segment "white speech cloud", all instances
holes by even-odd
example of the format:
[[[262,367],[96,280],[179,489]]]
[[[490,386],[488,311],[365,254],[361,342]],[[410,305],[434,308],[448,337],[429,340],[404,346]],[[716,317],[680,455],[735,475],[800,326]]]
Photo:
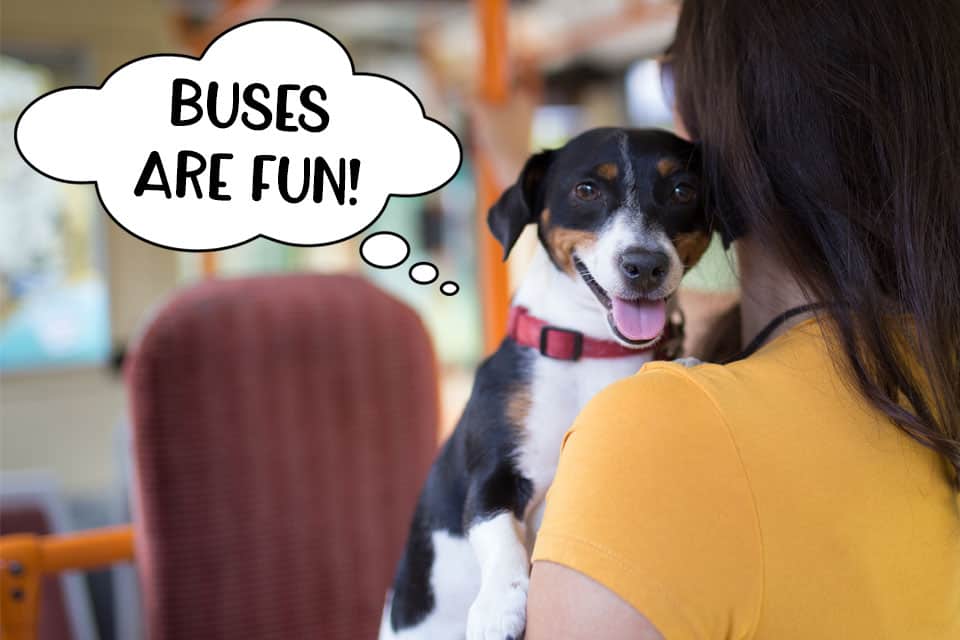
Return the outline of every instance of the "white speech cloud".
[[[306,22],[282,19],[261,19],[239,25],[221,34],[199,58],[176,55],[152,55],[132,61],[114,71],[100,88],[64,88],[39,97],[21,114],[16,126],[15,142],[23,158],[38,171],[61,182],[94,183],[104,208],[125,230],[155,245],[181,250],[202,251],[228,248],[261,236],[292,245],[323,245],[339,242],[360,233],[377,219],[391,195],[421,195],[443,187],[459,170],[462,153],[457,137],[444,125],[427,117],[417,96],[399,82],[377,74],[355,73],[349,53],[332,35]],[[187,174],[206,163],[195,183]],[[211,110],[212,82],[218,83]]]

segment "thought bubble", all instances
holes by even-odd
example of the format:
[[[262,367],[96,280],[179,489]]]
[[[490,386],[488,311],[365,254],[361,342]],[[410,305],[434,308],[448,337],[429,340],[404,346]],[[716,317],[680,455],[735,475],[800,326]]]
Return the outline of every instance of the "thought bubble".
[[[406,261],[410,253],[409,243],[401,236],[392,232],[378,232],[366,237],[360,245],[360,254],[362,258],[368,265],[381,269],[392,269]],[[409,267],[408,274],[411,280],[422,285],[430,284],[436,281],[439,275],[437,267],[429,262],[418,262]],[[454,296],[459,290],[459,285],[451,281],[445,281],[440,287],[440,291],[447,296]]]
[[[172,249],[209,251],[231,247],[262,236],[290,245],[323,245],[339,242],[360,233],[378,218],[391,195],[420,195],[440,188],[456,174],[461,161],[460,143],[448,128],[426,116],[418,98],[405,86],[385,76],[355,72],[349,53],[333,36],[313,25],[296,20],[262,19],[236,26],[215,39],[200,58],[177,55],[154,55],[135,60],[115,70],[100,87],[80,87],[57,90],[33,101],[17,120],[15,140],[22,157],[38,171],[63,182],[94,183],[104,208],[125,230],[148,242]]]
[[[459,292],[459,286],[456,282],[450,281],[446,281],[440,285],[440,290],[442,294],[449,296],[453,296]]]
[[[435,265],[427,262],[420,262],[411,266],[409,273],[410,279],[419,284],[429,284],[435,281],[438,277],[438,271]]]
[[[410,252],[409,243],[401,236],[391,232],[381,232],[368,236],[360,245],[360,255],[366,263],[377,268],[388,269],[398,266],[406,260]]]

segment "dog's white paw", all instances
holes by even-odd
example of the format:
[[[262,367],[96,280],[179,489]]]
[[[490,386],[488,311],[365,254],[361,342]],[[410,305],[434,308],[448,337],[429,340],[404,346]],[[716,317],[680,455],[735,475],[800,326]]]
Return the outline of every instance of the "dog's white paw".
[[[467,640],[521,640],[525,626],[527,590],[530,579],[524,576],[506,584],[484,584],[469,610],[467,622]]]
[[[673,362],[681,365],[687,368],[693,367],[703,363],[702,361],[696,358],[692,357],[684,357],[673,360]]]

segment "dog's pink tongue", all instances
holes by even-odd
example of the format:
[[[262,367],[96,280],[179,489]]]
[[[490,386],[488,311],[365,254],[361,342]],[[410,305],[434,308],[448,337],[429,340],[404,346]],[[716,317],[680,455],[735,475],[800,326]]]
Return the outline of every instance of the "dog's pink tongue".
[[[666,322],[666,306],[664,300],[652,301],[641,300],[629,301],[612,296],[612,315],[618,330],[626,338],[636,341],[646,341],[651,340],[659,336],[663,330]]]

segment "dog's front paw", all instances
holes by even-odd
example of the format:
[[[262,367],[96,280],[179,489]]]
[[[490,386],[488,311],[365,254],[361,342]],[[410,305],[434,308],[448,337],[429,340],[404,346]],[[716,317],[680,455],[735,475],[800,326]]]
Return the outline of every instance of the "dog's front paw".
[[[525,626],[527,589],[529,582],[528,578],[524,577],[505,584],[484,584],[469,610],[467,624],[466,640],[521,640]]]
[[[696,358],[692,357],[684,357],[673,360],[673,362],[681,365],[687,368],[693,367],[703,363],[702,361]]]

